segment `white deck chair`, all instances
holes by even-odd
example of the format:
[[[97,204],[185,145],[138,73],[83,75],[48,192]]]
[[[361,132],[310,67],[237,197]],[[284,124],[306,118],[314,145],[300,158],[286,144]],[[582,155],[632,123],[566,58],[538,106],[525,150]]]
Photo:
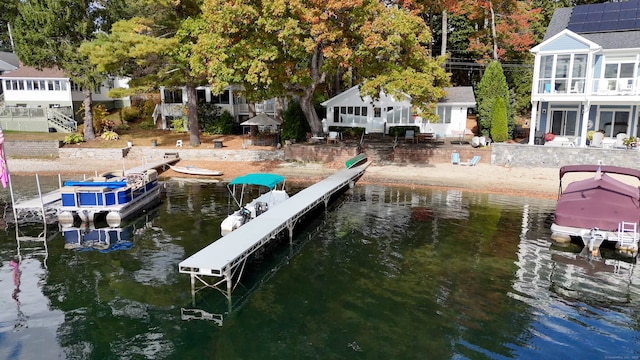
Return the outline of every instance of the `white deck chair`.
[[[593,147],[601,147],[603,146],[602,142],[604,138],[604,134],[600,133],[602,132],[596,131],[598,132],[593,133],[592,139],[590,143],[590,146]]]

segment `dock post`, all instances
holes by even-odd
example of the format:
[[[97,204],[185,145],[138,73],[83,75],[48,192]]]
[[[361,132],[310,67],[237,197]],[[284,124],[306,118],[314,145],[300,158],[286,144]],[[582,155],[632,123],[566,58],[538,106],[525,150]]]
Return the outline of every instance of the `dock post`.
[[[192,301],[192,305],[195,306],[195,275],[193,274],[190,275],[191,281],[191,289]]]
[[[233,285],[232,276],[230,269],[227,267],[226,271],[225,269],[225,274],[227,285],[227,292],[226,296],[229,301],[231,300],[231,293],[233,289]]]

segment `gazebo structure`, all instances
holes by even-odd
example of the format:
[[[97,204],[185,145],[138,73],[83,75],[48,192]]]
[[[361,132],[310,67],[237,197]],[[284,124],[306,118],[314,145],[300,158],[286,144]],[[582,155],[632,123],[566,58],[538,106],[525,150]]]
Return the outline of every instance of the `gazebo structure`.
[[[243,148],[246,145],[275,146],[279,143],[280,137],[280,123],[263,112],[239,124],[243,127]],[[245,139],[247,134],[252,139]],[[250,140],[247,145],[247,140]]]

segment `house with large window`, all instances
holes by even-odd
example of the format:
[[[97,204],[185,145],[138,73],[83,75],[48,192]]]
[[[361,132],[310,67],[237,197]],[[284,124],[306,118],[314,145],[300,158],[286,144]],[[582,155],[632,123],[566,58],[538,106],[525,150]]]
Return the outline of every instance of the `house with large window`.
[[[85,96],[81,88],[70,80],[60,68],[49,68],[40,70],[29,66],[22,66],[13,70],[0,74],[0,85],[3,91],[3,101],[0,105],[0,126],[6,130],[45,132],[49,131],[70,132],[77,130],[77,121],[83,117],[80,111]],[[103,104],[108,109],[125,107],[131,105],[128,98],[114,99],[107,96],[107,92],[114,87],[126,87],[129,80],[110,78],[92,91],[93,104]]]
[[[430,133],[442,138],[447,137],[459,137],[472,127],[467,124],[468,113],[477,107],[472,87],[453,87],[445,88],[446,96],[437,102],[437,113],[440,119],[436,122],[429,122],[414,114],[410,96],[405,95],[400,100],[381,92],[379,99],[375,100],[367,96],[361,97],[359,86],[355,86],[320,104],[327,108],[327,115],[324,123],[325,128],[333,127],[342,128],[364,128],[365,133],[381,133],[388,134],[392,127],[416,127],[420,133]]]
[[[283,111],[286,107],[286,103],[280,102],[275,98],[251,104],[241,94],[241,88],[237,86],[229,86],[220,94],[214,94],[209,86],[200,86],[196,88],[196,101],[199,103],[205,103],[212,104],[219,107],[223,111],[228,111],[234,118],[236,122],[240,123],[259,113],[264,113],[274,118],[278,118],[278,112]],[[160,103],[156,105],[153,114],[153,118],[158,128],[165,129],[170,129],[172,120],[181,118],[185,116],[186,112],[188,96],[185,87],[166,87],[162,86],[160,89]]]
[[[556,9],[551,20],[543,41],[530,50],[535,56],[531,101],[532,107],[530,127],[536,131],[530,131],[529,144],[542,144],[542,134],[552,133],[567,140],[567,144],[586,146],[589,131],[600,131],[604,133],[604,147],[613,146],[618,133],[628,137],[640,135],[639,119],[640,101],[640,0],[631,0],[624,2],[595,4]]]

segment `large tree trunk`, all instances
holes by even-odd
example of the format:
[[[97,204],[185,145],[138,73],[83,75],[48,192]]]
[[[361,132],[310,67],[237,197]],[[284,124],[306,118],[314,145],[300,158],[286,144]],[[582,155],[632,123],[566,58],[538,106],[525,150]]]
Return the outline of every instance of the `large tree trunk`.
[[[84,115],[83,119],[84,121],[84,129],[83,134],[85,141],[95,140],[95,132],[93,126],[92,103],[92,92],[88,90],[83,90],[84,100],[83,99]]]
[[[326,77],[326,73],[322,72],[321,68],[323,63],[323,56],[319,44],[314,50],[311,61],[310,68],[310,72],[312,80],[312,83],[307,86],[300,97],[300,103],[301,109],[307,121],[314,136],[322,136],[323,134],[322,124],[316,112],[312,103],[312,97],[317,86],[321,83],[323,83]]]
[[[311,100],[313,91],[305,91],[303,95],[300,98],[300,103],[301,109],[309,125],[314,136],[322,136],[323,134],[322,124],[316,112]]]
[[[197,110],[196,87],[192,84],[186,84],[187,100],[187,116],[189,125],[190,139],[190,146],[197,146],[201,144],[199,136],[199,127]]]

